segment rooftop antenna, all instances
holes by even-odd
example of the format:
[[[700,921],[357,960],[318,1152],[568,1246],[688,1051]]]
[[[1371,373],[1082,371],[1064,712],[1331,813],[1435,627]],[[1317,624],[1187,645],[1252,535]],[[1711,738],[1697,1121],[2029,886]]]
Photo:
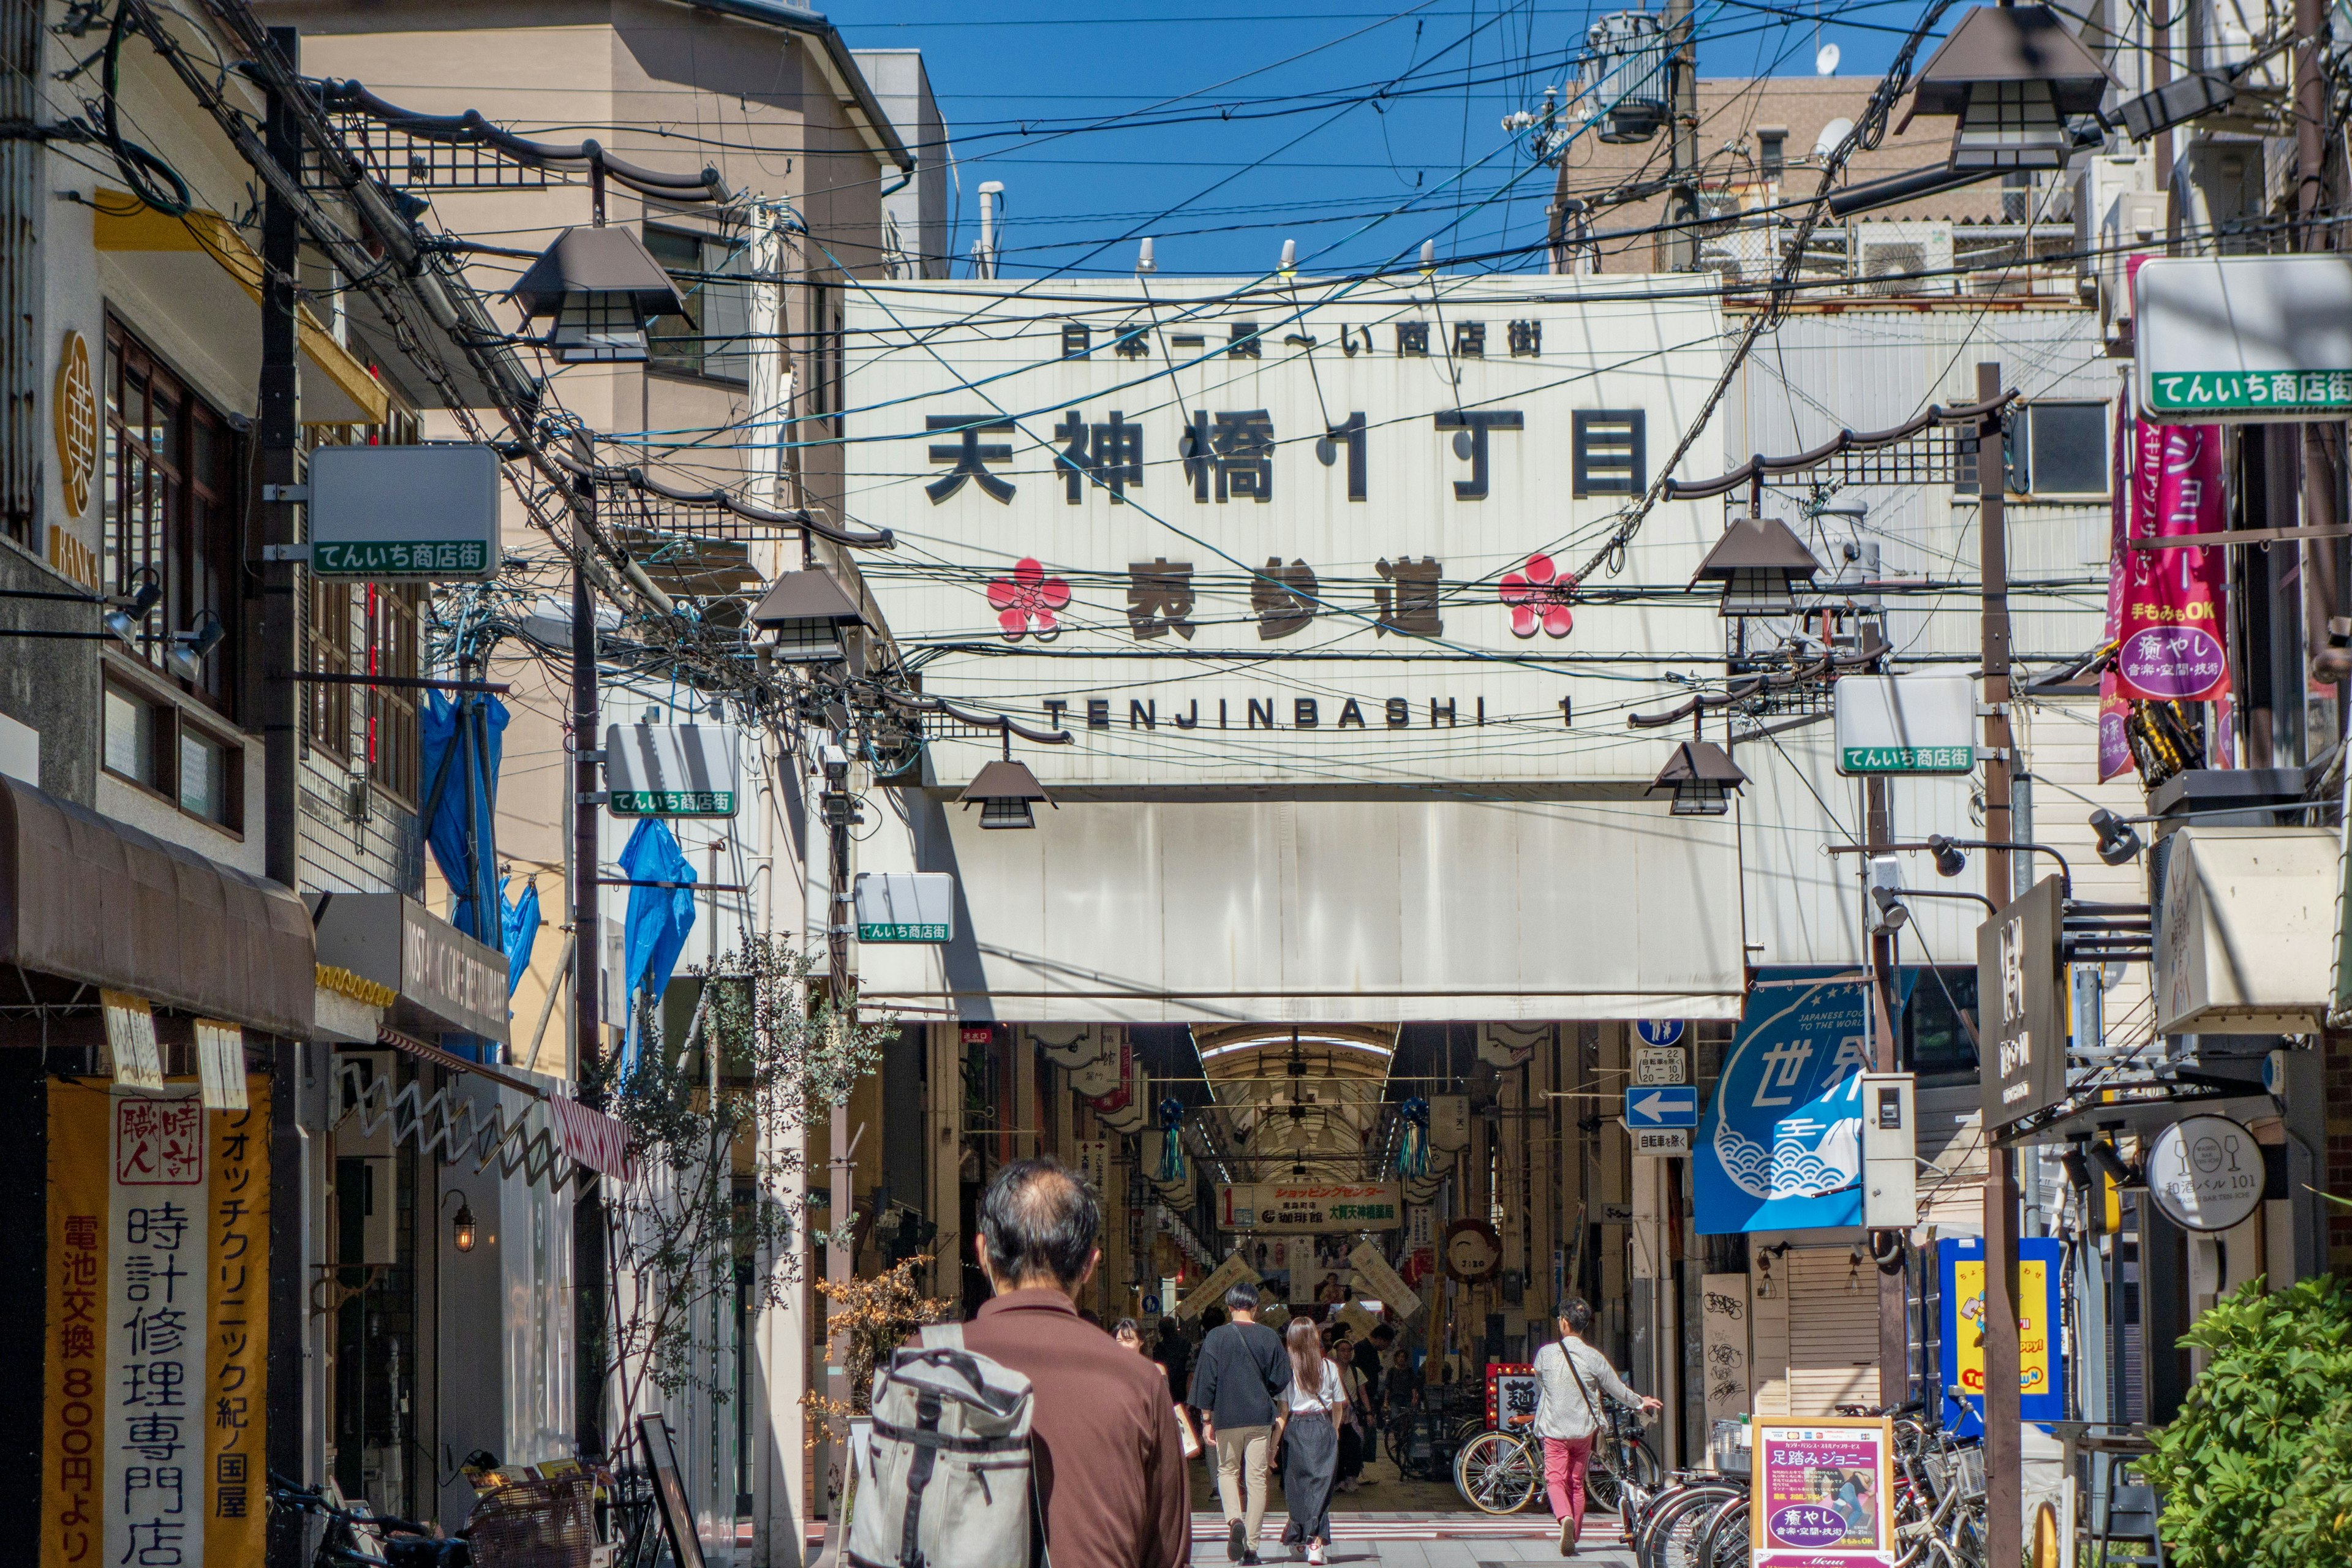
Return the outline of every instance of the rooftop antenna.
[[[1433,276],[1437,267],[1435,244],[1433,238],[1423,241],[1420,253],[1420,269],[1424,277]]]
[[[1135,271],[1139,276],[1146,276],[1155,273],[1157,269],[1154,253],[1154,241],[1152,237],[1145,237],[1140,239]]]
[[[1279,274],[1285,279],[1294,278],[1297,270],[1297,248],[1295,239],[1286,239],[1283,242],[1278,267]]]
[[[978,188],[980,202],[980,236],[975,250],[976,276],[993,280],[998,276],[998,258],[1001,244],[997,230],[998,209],[1004,189],[1002,182],[992,180],[982,183]]]

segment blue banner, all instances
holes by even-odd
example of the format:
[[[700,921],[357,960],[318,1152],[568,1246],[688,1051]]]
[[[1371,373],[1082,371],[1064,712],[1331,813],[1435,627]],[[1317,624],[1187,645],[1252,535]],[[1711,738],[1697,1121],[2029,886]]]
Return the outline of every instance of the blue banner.
[[[1943,1387],[1942,1425],[1946,1432],[1961,1438],[1982,1436],[1984,1388],[1985,1242],[1981,1237],[1944,1238],[1937,1243],[1941,1300],[1938,1373]],[[2019,1238],[2018,1311],[2020,1363],[2020,1416],[2027,1422],[2047,1423],[2065,1420],[2066,1368],[2061,1336],[2065,1247],[2058,1238],[2027,1237]]]
[[[1740,1026],[1699,1128],[1693,1152],[1696,1229],[1702,1234],[1856,1226],[1862,1222],[1860,1074],[1870,1068],[1867,983],[1851,969],[1764,971],[1748,997]]]

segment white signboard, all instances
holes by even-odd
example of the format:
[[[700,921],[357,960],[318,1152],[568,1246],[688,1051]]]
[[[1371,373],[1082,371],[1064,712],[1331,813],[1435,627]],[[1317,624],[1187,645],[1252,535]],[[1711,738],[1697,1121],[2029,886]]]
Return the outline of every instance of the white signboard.
[[[1637,1156],[1664,1157],[1688,1155],[1691,1148],[1691,1130],[1685,1128],[1657,1129],[1654,1127],[1630,1130],[1628,1136],[1632,1152]]]
[[[249,1109],[242,1028],[233,1023],[200,1018],[194,1021],[202,1102],[207,1110],[242,1111]]]
[[[102,1012],[114,1082],[121,1087],[160,1093],[164,1086],[160,1051],[154,1028],[152,1005],[146,999],[114,991],[100,991]]]
[[[1081,1139],[1076,1141],[1076,1166],[1077,1174],[1090,1185],[1098,1196],[1107,1194],[1110,1164],[1109,1141],[1101,1139]]]
[[[1714,607],[1696,597],[1588,602],[1572,575],[1699,409],[1721,366],[1719,306],[1702,291],[1665,298],[1644,278],[1491,275],[1262,285],[1216,279],[1047,279],[1008,293],[976,318],[962,284],[913,284],[846,299],[852,372],[873,410],[845,456],[862,521],[923,539],[936,566],[868,582],[890,624],[954,631],[924,668],[925,690],[1073,732],[1077,744],[1023,753],[1045,784],[1327,782],[1333,771],[1387,767],[1451,778],[1648,777],[1664,758],[1628,752],[1619,714],[1651,689],[1585,657],[1698,648],[1720,637]],[[1649,514],[1630,562],[1643,583],[1685,582],[1722,527],[1714,503],[1666,502]],[[929,742],[940,782],[966,779],[997,752],[997,739],[942,732]],[[1721,440],[1711,425],[1681,466],[1691,476],[1720,471]],[[1311,664],[1311,681],[1276,672]]]
[[[311,453],[308,466],[310,567],[320,577],[440,581],[489,578],[499,565],[499,462],[495,450],[480,445],[432,444],[405,446],[322,445]]]
[[[1258,1283],[1262,1278],[1250,1265],[1241,1250],[1236,1249],[1176,1304],[1174,1310],[1179,1317],[1197,1318],[1211,1305],[1221,1305],[1225,1291],[1235,1284],[1243,1282]]]
[[[2146,1160],[2145,1174],[2149,1193],[2167,1216],[2184,1228],[2203,1232],[2223,1231],[2243,1222],[2258,1209],[2265,1186],[2264,1155],[2251,1131],[2229,1117],[2198,1114],[2167,1127],[2154,1139]]]
[[[739,808],[739,729],[722,725],[609,725],[606,731],[606,776],[610,809],[615,816],[732,817]]]
[[[1633,1081],[1636,1086],[1679,1085],[1687,1082],[1686,1056],[1681,1046],[1668,1047],[1635,1047]]]
[[[857,873],[854,879],[853,898],[859,942],[945,943],[954,938],[955,878],[948,873]]]
[[[2352,259],[2339,254],[2152,258],[2140,267],[2133,285],[2137,330],[2136,397],[2142,415],[2157,422],[2342,420],[2352,409]]]
[[[1978,721],[1975,684],[1967,677],[1937,675],[1855,676],[1842,677],[1833,685],[1833,723],[1839,771],[1847,775],[1969,773],[1973,768]]]
[[[1409,1319],[1423,1308],[1422,1298],[1390,1265],[1379,1247],[1368,1241],[1358,1244],[1349,1254],[1349,1262],[1356,1272],[1400,1318]]]
[[[1709,1422],[1750,1415],[1749,1366],[1748,1281],[1744,1274],[1706,1274],[1702,1279],[1701,1311],[1706,1413]]]
[[[1298,1234],[1391,1230],[1402,1226],[1402,1195],[1396,1182],[1349,1183],[1304,1180],[1219,1184],[1217,1190],[1218,1225],[1223,1229]]]

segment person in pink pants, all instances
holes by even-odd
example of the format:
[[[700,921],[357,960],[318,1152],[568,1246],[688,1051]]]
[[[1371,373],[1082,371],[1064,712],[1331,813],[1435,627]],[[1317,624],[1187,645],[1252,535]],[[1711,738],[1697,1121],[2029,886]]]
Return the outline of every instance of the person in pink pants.
[[[1584,1340],[1593,1320],[1591,1306],[1580,1298],[1562,1302],[1557,1316],[1558,1340],[1539,1350],[1534,1363],[1541,1392],[1534,1424],[1535,1435],[1542,1440],[1546,1485],[1550,1507],[1559,1524],[1560,1555],[1573,1555],[1582,1525],[1586,1496],[1585,1480],[1594,1436],[1605,1425],[1600,1400],[1610,1396],[1649,1414],[1661,1409],[1661,1402],[1626,1386],[1601,1352]]]

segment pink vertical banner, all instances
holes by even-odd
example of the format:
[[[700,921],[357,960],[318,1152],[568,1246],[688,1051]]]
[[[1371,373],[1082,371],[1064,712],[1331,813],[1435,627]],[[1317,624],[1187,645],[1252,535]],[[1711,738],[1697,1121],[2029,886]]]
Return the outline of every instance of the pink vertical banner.
[[[2130,574],[2131,552],[2126,544],[2131,500],[2127,457],[2133,426],[2130,398],[2119,397],[2111,453],[2111,543],[2104,638],[2110,645],[2121,642],[2124,605]],[[2099,781],[2112,780],[2134,765],[2126,734],[2128,706],[2112,660],[2101,676],[2098,731]]]
[[[2224,558],[2220,547],[2194,546],[2176,549],[2126,550],[2116,672],[2122,696],[2145,700],[2217,701],[2229,689],[2223,632]],[[2209,425],[2158,425],[2137,422],[2129,539],[2143,540],[2221,531],[2228,526],[2224,428]]]

